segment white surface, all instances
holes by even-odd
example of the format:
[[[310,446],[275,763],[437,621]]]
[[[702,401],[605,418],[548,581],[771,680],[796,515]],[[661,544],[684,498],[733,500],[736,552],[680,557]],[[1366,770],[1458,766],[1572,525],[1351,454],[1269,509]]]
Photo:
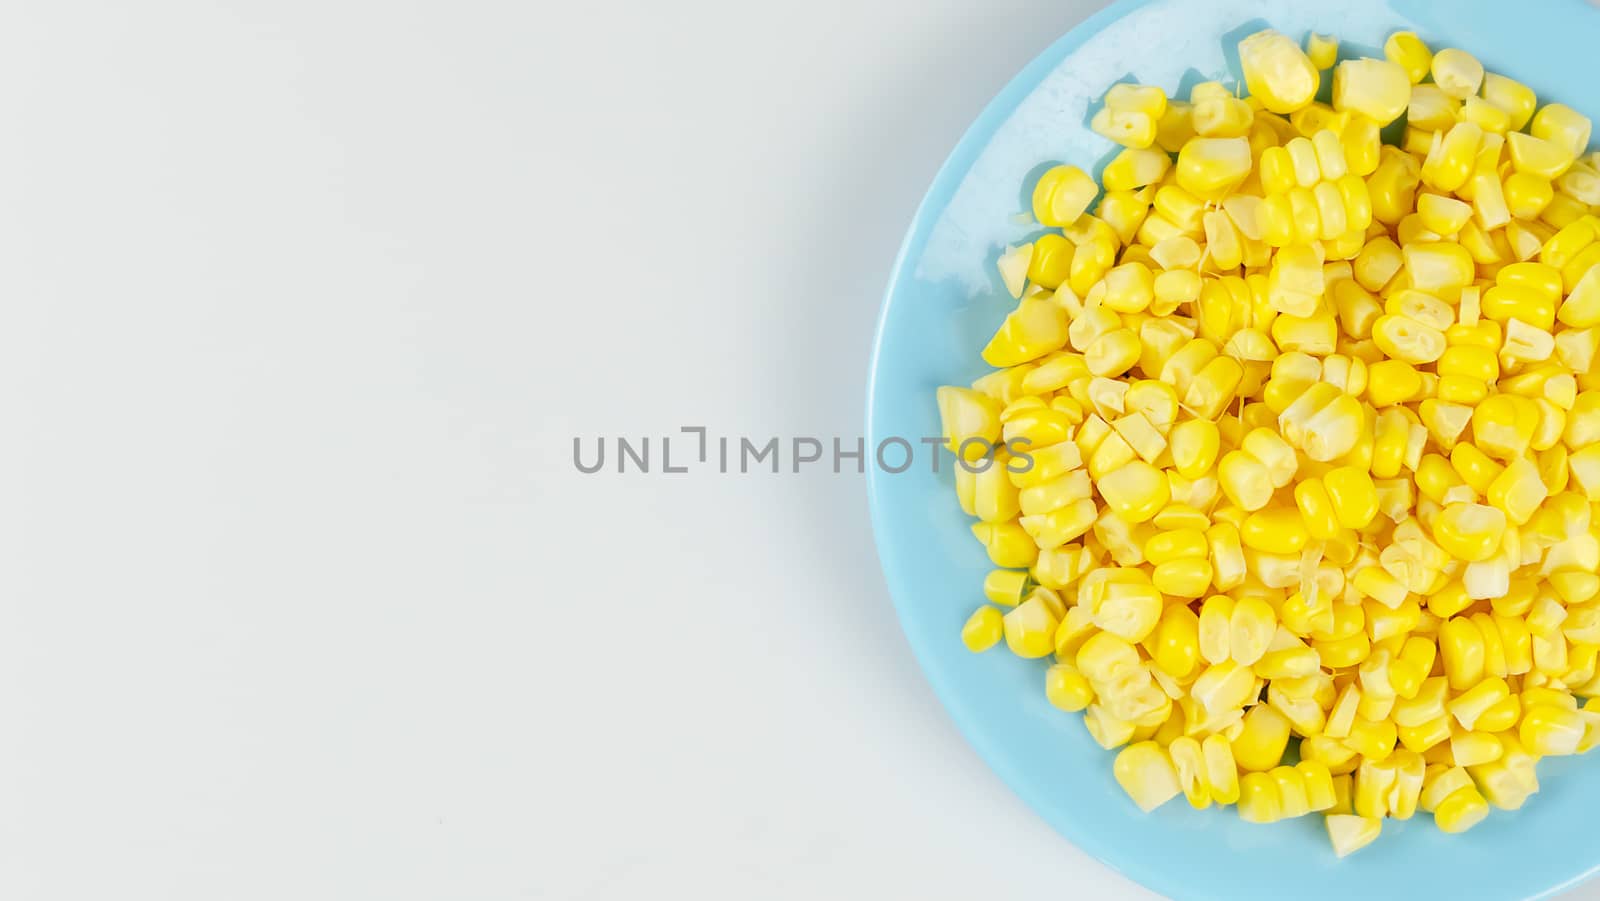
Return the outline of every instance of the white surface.
[[[578,475],[570,460],[572,436],[659,435],[694,424],[731,436],[858,435],[870,337],[888,266],[918,198],[966,124],[1012,73],[1095,4],[1030,0],[782,4],[733,1],[566,3],[97,2],[14,5],[0,20],[0,261],[7,315],[0,331],[0,498],[0,897],[22,899],[431,899],[1151,897],[1056,838],[968,750],[922,680],[886,601],[858,475]]]

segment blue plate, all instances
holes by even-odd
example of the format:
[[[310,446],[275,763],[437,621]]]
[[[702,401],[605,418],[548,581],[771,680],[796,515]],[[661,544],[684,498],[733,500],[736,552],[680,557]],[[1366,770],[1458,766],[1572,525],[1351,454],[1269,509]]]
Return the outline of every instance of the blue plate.
[[[939,696],[969,740],[1004,780],[1062,835],[1128,877],[1175,899],[1454,897],[1476,899],[1537,899],[1573,885],[1600,868],[1600,758],[1579,756],[1540,764],[1541,789],[1520,812],[1497,811],[1463,836],[1442,835],[1424,813],[1407,822],[1387,821],[1379,841],[1342,862],[1333,856],[1318,815],[1271,825],[1244,824],[1232,809],[1193,811],[1179,798],[1147,816],[1136,810],[1111,777],[1112,755],[1091,742],[1078,716],[1053,709],[1043,696],[1044,661],[1021,661],[1001,649],[974,656],[958,640],[963,621],[982,600],[980,582],[990,566],[957,505],[947,455],[937,475],[921,464],[897,475],[873,470],[867,484],[879,553],[906,635]],[[1536,90],[1541,100],[1559,100],[1600,121],[1600,91],[1587,87],[1593,48],[1600,45],[1600,12],[1580,0],[1343,0],[1338,2],[1122,0],[1071,31],[1026,67],[978,117],[940,171],[915,217],[894,268],[880,320],[869,388],[867,430],[873,445],[896,435],[912,441],[940,433],[933,391],[941,384],[966,384],[986,371],[978,353],[1012,305],[993,266],[1000,249],[1038,232],[1020,221],[1035,177],[1055,161],[1099,168],[1115,149],[1085,127],[1090,109],[1109,84],[1130,79],[1184,91],[1202,77],[1236,80],[1238,39],[1268,24],[1300,40],[1309,29],[1339,36],[1342,56],[1380,55],[1384,38],[1395,29],[1413,29],[1433,47],[1456,46]]]

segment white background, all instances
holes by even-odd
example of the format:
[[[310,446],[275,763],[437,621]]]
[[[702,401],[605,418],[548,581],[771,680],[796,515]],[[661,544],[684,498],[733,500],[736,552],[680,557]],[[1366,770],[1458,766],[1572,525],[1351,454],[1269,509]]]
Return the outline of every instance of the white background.
[[[875,561],[861,475],[577,474],[572,437],[664,435],[693,424],[730,436],[859,436],[870,338],[888,268],[917,201],[966,125],[1015,70],[1098,4],[1057,0],[599,3],[166,0],[139,4],[62,1],[0,10],[0,422],[0,897],[11,899],[431,899],[1152,897],[1061,841],[984,767],[939,708],[899,632]]]

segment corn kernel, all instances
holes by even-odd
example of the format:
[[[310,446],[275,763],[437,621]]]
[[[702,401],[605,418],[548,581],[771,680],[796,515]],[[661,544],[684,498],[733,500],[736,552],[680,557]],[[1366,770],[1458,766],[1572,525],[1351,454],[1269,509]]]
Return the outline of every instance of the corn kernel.
[[[1533,117],[1528,132],[1533,136],[1563,147],[1575,157],[1587,151],[1591,130],[1590,119],[1559,103],[1543,105]]]
[[[1248,710],[1243,719],[1243,730],[1232,740],[1231,749],[1238,766],[1245,771],[1265,772],[1278,766],[1285,752],[1290,735],[1290,723],[1275,709],[1268,705],[1256,705]]]
[[[984,592],[987,599],[994,603],[1006,606],[1015,606],[1024,599],[1029,579],[1026,571],[998,569],[987,574],[984,583]]]
[[[1114,760],[1113,773],[1119,784],[1143,811],[1148,812],[1177,796],[1181,791],[1176,770],[1167,751],[1154,742],[1148,741],[1131,745],[1121,751]]]
[[[1432,57],[1431,70],[1435,83],[1448,95],[1463,100],[1478,93],[1484,77],[1483,65],[1469,53],[1455,48],[1447,48],[1439,51]]]
[[[1087,678],[1073,667],[1064,663],[1056,663],[1049,668],[1046,675],[1046,697],[1057,708],[1070,712],[1081,711],[1094,701],[1095,693]]]
[[[1308,57],[1317,69],[1324,70],[1331,68],[1337,59],[1339,41],[1337,37],[1314,32],[1307,34],[1306,43],[1306,52]]]
[[[1265,30],[1249,36],[1239,43],[1238,51],[1247,88],[1252,96],[1260,99],[1264,107],[1271,112],[1283,114],[1292,112],[1311,102],[1317,91],[1319,80],[1317,68],[1303,50],[1289,38],[1275,31]]]
[[[1077,166],[1059,165],[1048,170],[1043,174],[1036,185],[1033,195],[1033,215],[1042,225],[1059,227],[1069,225],[1087,210],[1099,190],[1091,177]]]
[[[962,639],[967,648],[975,654],[989,649],[1000,641],[1004,633],[1003,617],[996,608],[987,605],[977,609],[966,622],[962,630]]]
[[[1107,191],[1129,191],[1160,182],[1171,166],[1171,160],[1167,153],[1155,150],[1129,148],[1122,151],[1107,164],[1102,174],[1102,181]]]
[[[1178,185],[1201,199],[1219,200],[1238,187],[1249,173],[1252,162],[1248,141],[1242,137],[1226,138],[1195,138],[1186,143],[1178,158],[1176,172]]]
[[[1405,68],[1391,61],[1366,58],[1340,62],[1333,72],[1333,105],[1335,109],[1354,111],[1381,125],[1387,125],[1405,112],[1411,93],[1411,82]]]
[[[1531,752],[1540,756],[1559,756],[1575,753],[1584,733],[1583,719],[1576,711],[1552,704],[1536,704],[1525,710],[1518,732],[1521,742]]]
[[[1384,50],[1386,58],[1404,69],[1412,84],[1420,83],[1429,73],[1433,54],[1425,44],[1414,33],[1401,31],[1392,34],[1385,43]]]
[[[1331,844],[1337,856],[1342,858],[1370,844],[1377,839],[1381,831],[1382,821],[1379,817],[1358,816],[1350,814],[1330,814],[1324,818]]]
[[[1028,599],[1003,616],[1003,632],[1008,646],[1017,656],[1027,658],[1043,657],[1054,650],[1054,632],[1060,621],[1043,598],[1035,596]]]
[[[1510,116],[1509,129],[1513,131],[1520,131],[1530,120],[1535,110],[1536,99],[1533,91],[1520,83],[1504,76],[1493,73],[1485,73],[1482,88],[1483,98],[1506,112]]]
[[[1574,160],[1575,155],[1570,146],[1520,132],[1510,132],[1507,136],[1507,142],[1515,172],[1531,174],[1549,180],[1554,180],[1564,173]]]

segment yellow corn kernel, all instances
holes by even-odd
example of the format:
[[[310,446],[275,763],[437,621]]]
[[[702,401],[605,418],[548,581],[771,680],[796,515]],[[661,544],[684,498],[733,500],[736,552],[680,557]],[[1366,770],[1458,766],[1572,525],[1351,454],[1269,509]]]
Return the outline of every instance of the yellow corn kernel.
[[[1101,477],[1095,485],[1111,511],[1127,522],[1138,523],[1151,519],[1170,499],[1168,484],[1163,472],[1142,461],[1135,460]]]
[[[1208,549],[1204,534],[1200,530],[1191,528],[1182,528],[1158,533],[1147,540],[1144,546],[1145,560],[1156,565],[1188,557],[1203,558],[1207,557]]]
[[[1397,608],[1405,601],[1408,593],[1407,588],[1385,569],[1373,565],[1356,571],[1351,583],[1362,595],[1369,597],[1390,608]]]
[[[1093,622],[1102,630],[1131,642],[1141,642],[1153,632],[1159,620],[1162,608],[1162,597],[1156,586],[1147,581],[1131,582],[1118,581],[1105,585],[1105,596],[1092,606]]]
[[[1512,163],[1515,171],[1553,180],[1563,174],[1574,161],[1575,155],[1569,146],[1520,132],[1509,132],[1506,137]]]
[[[1518,732],[1521,743],[1532,753],[1541,756],[1559,756],[1575,753],[1584,733],[1584,721],[1578,711],[1548,703],[1541,703],[1530,706],[1524,711]]]
[[[1213,582],[1218,590],[1231,590],[1243,582],[1246,575],[1246,562],[1236,526],[1229,523],[1220,522],[1207,529],[1207,538],[1213,570]]]
[[[1213,210],[1204,214],[1202,218],[1203,229],[1206,239],[1206,252],[1213,267],[1222,270],[1229,270],[1238,267],[1243,261],[1244,245],[1242,236],[1230,217],[1226,213],[1219,210]]]
[[[1445,674],[1453,691],[1463,691],[1478,683],[1483,673],[1484,641],[1481,632],[1468,618],[1451,618],[1440,626],[1439,648]]]
[[[1420,144],[1414,150],[1419,154],[1427,154],[1432,144],[1435,133],[1448,130],[1458,119],[1461,106],[1460,100],[1451,96],[1434,84],[1422,84],[1413,88],[1410,93],[1408,107],[1408,139],[1414,135]],[[1406,149],[1411,152],[1409,144]]]
[[[1271,644],[1277,625],[1276,615],[1270,606],[1260,599],[1246,596],[1234,604],[1229,618],[1227,643],[1229,658],[1240,665],[1251,666],[1262,658]]]
[[[1502,677],[1489,677],[1462,693],[1448,703],[1447,707],[1450,713],[1464,730],[1472,730],[1486,711],[1505,700],[1511,697],[1510,688]],[[1492,759],[1497,759],[1500,755],[1499,740],[1495,740],[1496,747]]]
[[[1006,318],[999,329],[981,353],[985,361],[996,367],[1012,366],[1039,358],[1063,348],[1069,340],[1069,323],[1066,310],[1051,301],[1043,299],[1024,299]]]
[[[1178,184],[1196,197],[1209,200],[1219,200],[1229,194],[1242,183],[1250,171],[1252,161],[1248,141],[1242,137],[1192,138],[1180,151],[1176,167],[1176,176]]]
[[[1566,325],[1576,328],[1588,328],[1600,324],[1600,266],[1589,268],[1570,290],[1570,294],[1562,303],[1556,317]]]
[[[1448,833],[1457,833],[1465,831],[1483,820],[1489,812],[1489,804],[1474,786],[1469,785],[1461,788],[1440,802],[1434,812],[1435,823],[1441,831]]]
[[[1042,596],[1035,595],[1003,615],[1003,632],[1008,646],[1018,657],[1033,658],[1046,656],[1054,650],[1054,632],[1060,620]]]
[[[1033,564],[1039,552],[1060,547],[1084,534],[1095,523],[1096,505],[1092,499],[1086,498],[1070,503],[1062,508],[1039,514],[1024,515],[1015,523],[978,523],[973,528],[976,535],[980,526],[990,526],[994,531],[978,536],[988,544],[991,558],[998,566],[1029,566]],[[1001,534],[1001,530],[1012,527],[1021,532],[1020,536],[1010,533]],[[1020,540],[1027,540],[1028,546],[1019,545]]]
[[[1360,816],[1349,814],[1331,814],[1324,817],[1325,825],[1336,856],[1342,858],[1370,844],[1379,837],[1383,821],[1377,817]]]
[[[1096,338],[1084,349],[1085,361],[1091,373],[1098,376],[1110,377],[1122,374],[1138,362],[1141,350],[1139,336],[1130,328],[1116,328]]]
[[[1287,507],[1271,507],[1251,513],[1240,527],[1241,540],[1246,547],[1274,554],[1294,554],[1300,551],[1311,538],[1297,508]]]
[[[1039,237],[1033,244],[1033,250],[1027,270],[1027,279],[1033,283],[1054,290],[1068,277],[1071,261],[1075,248],[1066,238],[1055,234],[1046,234]]]
[[[1476,492],[1481,495],[1487,494],[1491,485],[1504,471],[1504,467],[1497,463],[1472,444],[1458,444],[1450,453],[1449,458],[1452,466],[1465,482]]]
[[[1165,93],[1160,87],[1128,83],[1120,83],[1110,86],[1103,98],[1106,107],[1122,111],[1139,112],[1156,119],[1163,117],[1168,100]]]
[[[1587,151],[1591,130],[1591,123],[1588,118],[1562,104],[1556,103],[1542,106],[1533,117],[1529,127],[1529,134],[1567,149],[1574,158]]]
[[[1290,113],[1310,103],[1315,96],[1319,83],[1318,69],[1306,54],[1294,41],[1275,31],[1265,30],[1251,35],[1239,43],[1238,51],[1247,89],[1252,97],[1258,99],[1268,111],[1281,114]]]
[[[1365,115],[1357,113],[1352,115],[1349,122],[1339,136],[1346,161],[1348,174],[1363,179],[1375,171],[1380,160],[1381,146],[1380,123]],[[1361,187],[1367,188],[1364,180]]]
[[[1084,711],[1084,724],[1093,739],[1104,748],[1108,750],[1124,745],[1131,740],[1137,727],[1134,723],[1114,716],[1103,704],[1091,703]]]
[[[975,462],[988,454],[1001,437],[1000,407],[992,398],[971,389],[944,385],[937,390],[936,395],[946,447],[966,462]]]
[[[1106,191],[1095,211],[1095,215],[1109,226],[1118,241],[1123,244],[1131,244],[1140,231],[1150,211],[1150,202],[1144,192],[1126,191]],[[1069,263],[1069,281],[1073,271]],[[1133,248],[1129,248],[1125,256],[1132,253]],[[1096,259],[1097,268],[1100,261]]]
[[[1056,227],[1067,226],[1085,212],[1099,191],[1098,187],[1090,176],[1078,167],[1069,165],[1058,165],[1046,171],[1036,184],[1032,201],[1034,216],[1042,225]]]
[[[1364,529],[1378,513],[1378,503],[1376,487],[1369,473],[1353,467],[1343,466],[1333,468],[1323,475],[1323,481],[1339,523],[1348,529]]]
[[[1397,728],[1392,721],[1386,719],[1374,721],[1358,715],[1351,728],[1350,735],[1344,739],[1344,743],[1369,761],[1381,761],[1392,753],[1398,739]]]
[[[1507,523],[1506,514],[1499,508],[1473,503],[1453,503],[1446,506],[1439,514],[1433,525],[1433,537],[1443,549],[1455,557],[1469,562],[1487,560],[1500,550]]]
[[[1366,379],[1366,399],[1374,406],[1390,406],[1412,400],[1422,391],[1422,375],[1405,360],[1382,360],[1368,367]]]
[[[1009,607],[1018,605],[1025,596],[1029,580],[1027,572],[1018,570],[997,569],[990,572],[984,579],[984,592],[987,599],[994,603]]]
[[[1149,268],[1140,262],[1121,264],[1107,272],[1103,282],[1105,289],[1102,302],[1111,309],[1120,313],[1135,313],[1144,310],[1154,298],[1154,277]]]
[[[1271,770],[1268,774],[1276,787],[1280,809],[1280,817],[1291,818],[1301,816],[1311,811],[1310,799],[1306,779],[1294,767],[1280,766]],[[1331,783],[1328,790],[1331,794]]]
[[[1210,586],[1214,575],[1211,563],[1203,558],[1186,558],[1166,562],[1155,567],[1151,577],[1156,588],[1165,595],[1182,598],[1199,598]]]
[[[1445,335],[1439,330],[1425,325],[1403,316],[1385,315],[1378,318],[1373,325],[1373,338],[1384,352],[1393,358],[1417,365],[1435,362],[1442,355],[1446,347]]]
[[[1037,559],[1027,574],[1034,582],[1057,591],[1063,590],[1077,581],[1086,569],[1084,549],[1076,544],[1040,551]],[[988,587],[988,580],[986,580],[986,594]]]
[[[1336,36],[1320,34],[1313,31],[1306,36],[1306,54],[1316,68],[1320,70],[1325,70],[1333,67],[1337,59],[1339,41]]]
[[[1484,66],[1474,57],[1465,51],[1454,48],[1445,48],[1433,55],[1430,68],[1435,82],[1446,94],[1459,99],[1465,99],[1477,94],[1484,78]]]
[[[1190,100],[1192,107],[1191,118],[1194,132],[1201,137],[1243,137],[1249,135],[1254,119],[1254,111],[1248,103],[1238,98],[1227,88],[1218,82],[1205,82],[1196,85],[1191,91]]]
[[[1164,611],[1155,632],[1152,659],[1160,670],[1180,682],[1187,682],[1195,676],[1201,663],[1199,641],[1199,620],[1195,613],[1184,606],[1171,606]]]
[[[1402,251],[1412,288],[1437,295],[1448,300],[1456,300],[1461,289],[1471,283],[1474,272],[1474,264],[1469,253],[1458,244],[1435,242],[1421,245],[1405,245]],[[1440,198],[1437,207],[1438,216],[1443,218],[1451,215],[1448,199]],[[1426,200],[1437,195],[1425,194],[1418,198],[1419,208],[1434,208]]]
[[[1466,224],[1473,212],[1472,206],[1455,199],[1432,193],[1423,193],[1417,199],[1417,211],[1423,223],[1429,230],[1441,235],[1454,235]]]
[[[1475,123],[1487,133],[1503,135],[1510,129],[1510,114],[1499,107],[1480,97],[1467,97],[1458,111],[1458,115],[1461,119]]]
[[[1072,666],[1064,663],[1055,663],[1046,672],[1046,695],[1048,700],[1059,709],[1070,712],[1081,711],[1095,700],[1095,692],[1088,679]]]
[[[1302,188],[1311,188],[1323,178],[1318,155],[1314,143],[1306,136],[1297,136],[1283,145],[1287,154],[1296,185]]]
[[[1208,663],[1219,664],[1230,659],[1231,620],[1235,607],[1234,599],[1225,595],[1213,595],[1201,605],[1197,621],[1199,653]]]
[[[1405,317],[1430,327],[1444,332],[1455,323],[1455,311],[1449,304],[1422,290],[1400,289],[1390,294],[1385,305],[1386,313]]]
[[[1391,225],[1398,223],[1413,210],[1415,192],[1420,182],[1420,163],[1409,154],[1389,146],[1385,146],[1381,148],[1378,167],[1367,180],[1373,215],[1377,221]]]
[[[1239,451],[1231,451],[1223,456],[1218,466],[1218,479],[1220,487],[1232,503],[1248,511],[1258,510],[1266,506],[1271,497],[1273,488],[1267,468],[1258,459]]]
[[[1393,407],[1381,410],[1375,417],[1372,450],[1364,468],[1370,470],[1372,475],[1381,479],[1394,479],[1407,461],[1410,450],[1419,427],[1431,421],[1425,417],[1419,424],[1409,411],[1401,408]],[[1422,433],[1418,438],[1425,438],[1428,428],[1421,428]],[[1463,425],[1467,418],[1463,415]]]
[[[1206,737],[1201,746],[1204,759],[1206,778],[1212,798],[1221,804],[1231,804],[1238,801],[1240,794],[1237,767],[1229,741],[1220,734],[1214,734]]]
[[[1097,112],[1091,119],[1090,127],[1094,132],[1125,147],[1138,149],[1149,148],[1156,140],[1158,118],[1139,110],[1117,109],[1107,106]]]
[[[1520,83],[1504,76],[1493,73],[1486,73],[1483,80],[1482,91],[1484,99],[1507,112],[1510,117],[1509,130],[1519,131],[1527,124],[1535,111],[1536,99],[1533,91]]]
[[[1320,212],[1314,194],[1309,187],[1294,187],[1287,195],[1290,206],[1290,214],[1293,226],[1295,240],[1304,243],[1308,243],[1317,240],[1321,234]]]
[[[1290,735],[1290,722],[1278,711],[1267,704],[1257,704],[1246,711],[1243,720],[1243,728],[1231,743],[1231,749],[1237,765],[1246,772],[1265,772],[1278,766],[1285,752]]]
[[[1240,817],[1247,822],[1266,823],[1274,822],[1284,817],[1281,796],[1276,782],[1269,773],[1251,772],[1243,775],[1240,779],[1240,797],[1238,801],[1238,809]]]
[[[1233,401],[1244,374],[1243,366],[1231,357],[1215,356],[1193,377],[1183,395],[1183,406],[1196,415],[1209,419],[1217,417]]]
[[[1180,423],[1174,427],[1169,437],[1169,446],[1173,464],[1180,474],[1189,479],[1199,478],[1209,472],[1215,463],[1220,447],[1220,435],[1215,422],[1208,419],[1191,419]]]
[[[1475,408],[1472,415],[1474,442],[1479,449],[1493,456],[1508,460],[1524,457],[1540,421],[1539,407],[1532,401],[1514,394],[1500,394],[1486,399]]]
[[[1294,490],[1297,509],[1307,534],[1313,539],[1323,541],[1337,537],[1342,526],[1338,519],[1330,496],[1321,478],[1312,477],[1301,481]]]
[[[1442,191],[1455,191],[1463,186],[1472,172],[1483,136],[1483,130],[1473,122],[1458,121],[1444,133],[1442,139],[1435,139],[1421,167],[1421,181],[1429,186]]]
[[[1024,292],[1028,272],[1030,268],[1034,245],[1030,242],[1019,246],[1008,246],[997,259],[997,269],[1008,292],[1014,298],[1021,298]]]
[[[1420,40],[1415,33],[1403,31],[1392,34],[1385,43],[1384,52],[1387,59],[1404,69],[1411,83],[1418,84],[1429,74],[1433,56],[1427,45]]]
[[[1114,762],[1113,773],[1118,783],[1142,811],[1149,812],[1177,796],[1181,790],[1177,773],[1168,752],[1152,740],[1130,745],[1119,752]]]
[[[1341,62],[1333,71],[1333,105],[1335,109],[1356,112],[1381,125],[1387,125],[1405,112],[1411,93],[1411,82],[1405,69],[1393,61],[1365,58]]]
[[[1240,708],[1249,701],[1256,689],[1256,679],[1250,668],[1231,660],[1207,667],[1190,687],[1190,694],[1208,715],[1215,716]]]
[[[1004,635],[1004,623],[1002,614],[996,608],[986,605],[977,609],[964,624],[961,635],[964,643],[969,650],[975,653],[983,652],[997,644]]]
[[[1419,798],[1419,805],[1425,812],[1435,812],[1440,804],[1460,789],[1473,787],[1473,783],[1467,770],[1462,766],[1450,764],[1433,764],[1426,767],[1423,790]]]
[[[1160,182],[1172,165],[1169,154],[1157,150],[1128,148],[1122,151],[1108,163],[1102,173],[1102,183],[1107,191],[1129,191]]]
[[[1367,242],[1353,264],[1354,279],[1365,289],[1376,292],[1382,290],[1400,269],[1404,261],[1401,248],[1386,236],[1375,238]]]

